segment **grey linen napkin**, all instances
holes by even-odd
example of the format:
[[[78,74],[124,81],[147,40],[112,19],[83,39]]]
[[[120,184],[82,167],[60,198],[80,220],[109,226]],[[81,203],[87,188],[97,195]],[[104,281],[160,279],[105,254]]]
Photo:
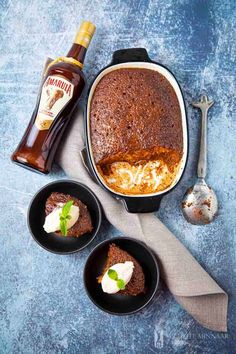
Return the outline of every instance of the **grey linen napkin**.
[[[80,153],[84,146],[83,131],[83,118],[81,112],[78,112],[68,128],[63,141],[57,154],[57,161],[68,176],[85,184],[97,195],[103,207],[106,217],[113,226],[120,230],[122,234],[135,238],[144,242],[154,251],[158,258],[162,277],[170,291],[178,302],[190,314],[203,326],[209,329],[217,331],[227,331],[227,314],[228,296],[199,264],[186,248],[162,222],[153,213],[143,214],[131,214],[126,211],[122,203],[113,198],[112,196],[93,181],[83,164]]]

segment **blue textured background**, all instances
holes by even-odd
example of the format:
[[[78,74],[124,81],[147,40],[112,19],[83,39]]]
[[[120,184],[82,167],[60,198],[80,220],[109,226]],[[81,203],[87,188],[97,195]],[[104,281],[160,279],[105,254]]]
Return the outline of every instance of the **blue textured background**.
[[[157,353],[234,353],[236,321],[235,232],[236,228],[235,215],[236,198],[235,189],[235,60],[236,52],[235,31],[236,1],[170,1],[166,0],[154,1],[143,0],[135,1],[63,0],[6,1],[0,0],[0,7],[0,104],[0,168],[1,231],[0,274],[0,353],[7,353]],[[56,166],[50,176],[40,176],[11,164],[9,157],[19,141],[33,111],[41,72],[45,57],[66,54],[82,19],[91,19],[98,27],[86,60],[85,72],[90,82],[99,70],[110,61],[112,52],[116,49],[128,47],[145,47],[153,59],[168,66],[175,74],[181,85],[187,102],[190,140],[190,156],[184,177],[176,189],[164,198],[159,215],[161,219],[187,247],[205,268],[229,294],[229,333],[225,334],[211,332],[201,327],[180,307],[162,284],[154,303],[141,313],[128,317],[114,317],[97,310],[86,296],[82,280],[83,267],[88,254],[99,241],[117,235],[118,231],[104,221],[102,229],[95,242],[82,252],[71,256],[61,256],[50,254],[39,247],[30,236],[26,224],[27,206],[33,194],[42,186],[51,181],[65,176]],[[216,191],[220,204],[219,216],[212,225],[201,227],[189,225],[182,217],[179,205],[185,190],[194,182],[197,159],[197,148],[199,132],[199,114],[191,109],[190,102],[206,91],[216,102],[210,112],[209,125],[209,157],[208,182]]]

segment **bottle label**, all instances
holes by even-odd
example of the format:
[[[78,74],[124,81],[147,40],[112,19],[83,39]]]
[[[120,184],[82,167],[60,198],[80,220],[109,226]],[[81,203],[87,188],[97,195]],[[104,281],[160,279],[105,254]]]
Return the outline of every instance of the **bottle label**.
[[[48,130],[50,127],[53,121],[67,104],[73,97],[74,85],[69,81],[63,77],[55,75],[51,75],[53,76],[48,76],[46,80],[43,85],[41,95],[38,111],[35,122],[36,127],[40,130]]]

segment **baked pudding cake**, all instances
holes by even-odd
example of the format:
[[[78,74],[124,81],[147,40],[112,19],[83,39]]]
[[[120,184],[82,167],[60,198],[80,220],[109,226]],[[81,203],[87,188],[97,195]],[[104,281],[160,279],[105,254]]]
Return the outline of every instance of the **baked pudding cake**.
[[[133,266],[133,270],[132,275],[130,280],[122,291],[118,292],[122,295],[126,295],[135,296],[145,293],[145,276],[142,268],[138,261],[132,256],[127,252],[119,247],[115,244],[110,244],[109,247],[106,264],[105,265],[101,276],[98,277],[98,283],[102,284],[103,278],[106,273],[112,266],[117,265],[121,265],[128,261],[128,262],[132,262]]]
[[[127,195],[150,194],[165,190],[174,182],[179,171],[183,154],[183,137],[181,111],[177,96],[170,82],[161,74],[154,70],[137,68],[123,68],[114,70],[104,76],[98,83],[92,97],[90,111],[90,134],[92,153],[98,172],[105,185],[115,192]]]

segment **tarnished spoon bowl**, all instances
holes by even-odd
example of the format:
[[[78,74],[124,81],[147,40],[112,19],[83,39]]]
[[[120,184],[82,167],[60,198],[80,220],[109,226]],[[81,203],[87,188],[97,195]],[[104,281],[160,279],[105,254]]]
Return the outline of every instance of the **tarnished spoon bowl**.
[[[205,183],[204,179],[199,178],[194,186],[188,189],[185,194],[182,203],[182,211],[187,221],[193,224],[198,225],[203,225],[208,224],[212,222],[217,213],[218,209],[218,203],[216,195],[214,191]]]
[[[207,185],[205,181],[207,166],[207,116],[208,110],[214,103],[214,101],[208,99],[207,95],[202,95],[199,101],[191,103],[193,106],[201,110],[201,128],[200,149],[198,163],[197,173],[198,179],[194,186],[188,189],[184,196],[182,203],[182,210],[183,214],[187,221],[193,224],[201,225],[208,224],[213,221],[218,209],[218,205],[217,198],[213,190]]]

